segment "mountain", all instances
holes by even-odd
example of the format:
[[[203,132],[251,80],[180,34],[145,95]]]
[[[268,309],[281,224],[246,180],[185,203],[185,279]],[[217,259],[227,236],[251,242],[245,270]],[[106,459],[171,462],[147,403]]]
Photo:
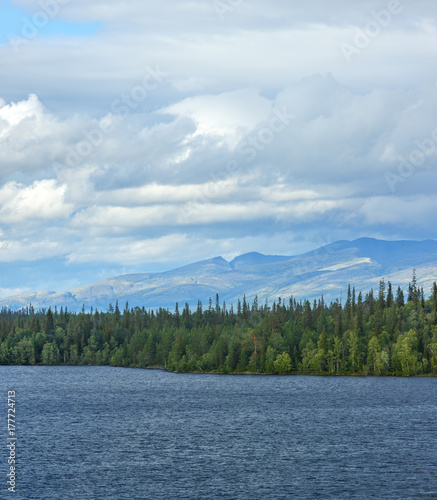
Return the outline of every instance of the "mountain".
[[[173,309],[177,301],[182,307],[186,302],[195,307],[199,299],[206,305],[210,297],[215,301],[216,294],[229,305],[245,295],[250,302],[257,296],[259,300],[294,297],[311,299],[318,298],[323,294],[327,301],[345,296],[349,283],[357,289],[367,293],[371,288],[378,289],[380,280],[390,281],[394,287],[400,286],[405,289],[412,277],[415,268],[419,286],[424,286],[425,293],[429,293],[432,283],[437,280],[437,241],[386,241],[367,238],[362,238],[354,241],[339,241],[298,256],[271,256],[253,252],[240,256],[229,262],[221,257],[205,260],[166,272],[132,274],[115,277],[60,293],[47,291],[24,294],[0,300],[0,307],[16,309],[32,304],[35,308],[61,306],[74,310],[81,310],[83,305],[107,311],[109,304],[118,300],[122,308],[127,301],[132,306],[151,308],[166,307]]]
[[[277,262],[283,262],[288,260],[292,257],[282,256],[270,256],[261,254],[257,252],[251,252],[237,257],[230,262],[231,267],[234,269],[251,266],[258,265],[269,264]]]

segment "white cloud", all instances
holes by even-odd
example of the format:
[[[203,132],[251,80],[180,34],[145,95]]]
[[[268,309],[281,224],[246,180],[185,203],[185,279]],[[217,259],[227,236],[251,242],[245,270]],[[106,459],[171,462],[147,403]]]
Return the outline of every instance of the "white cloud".
[[[243,134],[255,128],[257,124],[268,119],[272,111],[272,102],[265,98],[261,97],[256,89],[245,89],[217,95],[204,95],[187,99],[163,109],[162,112],[192,118],[197,126],[196,134],[218,136],[223,136],[228,139],[230,146],[234,146],[242,138]]]
[[[315,0],[309,3],[281,0],[244,2],[220,19],[212,2],[135,0],[125,2],[75,0],[61,7],[58,18],[77,22],[102,21],[101,29],[93,36],[62,36],[51,38],[41,33],[16,52],[12,46],[0,46],[0,71],[3,80],[0,107],[0,262],[64,257],[72,266],[101,260],[112,265],[139,265],[146,262],[184,262],[222,253],[229,256],[246,251],[289,253],[317,246],[319,237],[327,241],[362,236],[417,238],[433,237],[434,192],[437,179],[434,151],[397,183],[393,194],[385,178],[387,172],[398,174],[401,156],[407,159],[420,145],[429,144],[436,127],[437,100],[435,66],[437,4],[425,0],[403,3],[404,9],[348,63],[340,50],[343,43],[353,43],[357,30],[363,30],[375,11],[387,8],[388,3],[366,0],[354,4],[341,0]],[[124,114],[113,107],[143,81],[148,67],[158,67],[170,76]],[[282,131],[260,137],[260,130],[269,128],[273,108],[296,116]],[[17,0],[13,3],[27,6],[29,19],[35,11],[34,0]],[[98,135],[104,122],[112,124],[112,132]]]
[[[69,265],[92,262],[97,263],[104,262],[117,265],[122,262],[126,265],[143,266],[149,262],[181,262],[181,251],[184,257],[183,262],[188,264],[203,259],[207,256],[222,256],[229,261],[239,255],[254,251],[262,251],[267,246],[272,245],[281,255],[293,255],[292,247],[304,252],[313,248],[310,242],[300,241],[289,231],[267,237],[262,235],[256,236],[216,238],[184,233],[171,233],[163,237],[153,238],[146,238],[133,242],[128,238],[119,238],[115,240],[111,238],[97,238],[87,241],[68,256]],[[331,242],[319,240],[323,244]]]
[[[63,254],[62,244],[60,242],[48,240],[34,240],[30,238],[26,238],[19,241],[13,241],[6,240],[0,241],[0,262],[31,261],[29,262],[56,257]]]
[[[28,288],[0,288],[0,299],[3,298],[9,297],[22,294],[28,292],[29,292],[33,291]]]
[[[6,135],[12,128],[16,126],[24,120],[28,118],[36,118],[37,121],[43,111],[43,107],[35,94],[31,94],[27,101],[22,101],[15,103],[6,104],[4,100],[0,99],[0,119],[4,123],[0,131],[0,137]]]
[[[7,184],[0,189],[0,198],[2,202],[0,206],[0,222],[4,224],[11,224],[20,223],[24,224],[33,219],[55,219],[68,217],[72,209],[72,205],[64,203],[66,186],[60,186],[53,180],[43,180],[41,181],[35,181],[31,186],[26,186],[12,182]]]
[[[68,262],[73,264],[75,263],[104,262],[117,264],[123,261],[123,265],[136,265],[147,262],[165,262],[177,259],[180,257],[179,253],[181,248],[185,248],[191,244],[190,239],[187,235],[173,234],[158,238],[145,239],[138,241],[133,241],[127,238],[120,238],[116,239],[106,238],[94,238],[86,242],[69,255]]]
[[[2,153],[5,158],[14,156],[15,144],[5,138],[20,138],[20,127],[30,116],[47,128],[44,145],[28,136],[21,137],[22,160],[15,164],[16,177],[25,172],[20,181],[12,180],[0,187],[0,221],[4,226],[2,239],[11,242],[3,248],[3,261],[8,251],[12,255],[19,240],[35,241],[37,228],[55,231],[59,246],[47,248],[47,255],[68,255],[93,238],[114,238],[115,246],[121,237],[131,239],[132,250],[142,236],[136,233],[147,231],[151,236],[189,227],[193,235],[219,227],[241,225],[240,238],[248,238],[255,230],[274,235],[281,225],[300,227],[311,224],[305,231],[318,227],[330,232],[354,228],[360,216],[369,234],[379,232],[378,225],[392,224],[394,232],[398,233],[403,217],[390,215],[389,206],[398,206],[384,178],[387,168],[397,169],[396,158],[414,149],[421,133],[423,140],[432,135],[437,98],[428,84],[410,91],[379,89],[366,93],[341,85],[331,76],[315,75],[284,89],[269,100],[252,89],[186,99],[164,109],[176,115],[165,121],[161,115],[132,113],[121,120],[109,115],[115,129],[75,165],[69,166],[64,158],[101,124],[101,119],[78,115],[59,119],[43,107],[36,97],[11,105],[2,103],[3,119],[8,119],[9,128],[3,139]],[[239,150],[239,143],[253,144],[261,127],[268,126],[272,108],[295,113],[296,118],[267,144],[262,144],[251,162]],[[412,174],[408,183],[399,185],[408,196],[422,193],[425,185],[429,190],[431,169]],[[48,163],[42,150],[53,148],[58,159]],[[234,141],[233,147],[223,144],[223,136]],[[407,220],[414,220],[415,210],[405,214]],[[27,170],[28,161],[34,162],[32,171]],[[129,260],[129,247],[126,243],[125,258]],[[113,263],[120,254],[114,251]],[[37,255],[44,254],[41,244]]]
[[[372,224],[401,225],[426,228],[434,224],[434,216],[437,211],[437,199],[433,196],[408,196],[404,197],[372,197],[364,200],[360,212],[365,218],[366,224]]]
[[[347,63],[340,49],[342,43],[353,43],[356,29],[364,30],[373,13],[387,8],[388,4],[373,0],[352,4],[343,0],[333,2],[317,1],[302,5],[284,0],[274,0],[268,3],[255,0],[235,9],[221,21],[214,9],[213,2],[184,2],[172,0],[159,4],[152,0],[117,3],[107,1],[91,2],[74,1],[62,7],[59,18],[83,22],[99,20],[103,22],[103,28],[94,36],[79,38],[59,37],[52,39],[39,35],[18,52],[11,47],[0,47],[0,72],[2,76],[2,86],[7,97],[17,99],[36,90],[45,103],[63,110],[105,113],[116,98],[138,84],[147,66],[159,65],[170,74],[169,86],[146,104],[150,109],[175,103],[188,93],[216,94],[254,86],[270,93],[316,73],[332,73],[338,81],[366,90],[379,86],[410,88],[423,81],[434,79],[433,64],[436,44],[432,29],[435,24],[437,7],[427,0],[408,2],[401,14],[394,16],[391,22],[354,58],[352,66]],[[34,6],[34,1],[23,1],[24,5]]]

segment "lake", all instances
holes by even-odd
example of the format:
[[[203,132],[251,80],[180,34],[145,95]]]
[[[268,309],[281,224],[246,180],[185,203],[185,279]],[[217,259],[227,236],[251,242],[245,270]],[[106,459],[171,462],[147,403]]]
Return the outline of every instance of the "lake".
[[[246,499],[390,499],[437,498],[437,378],[311,377],[307,376],[232,376],[166,373],[162,371],[99,367],[0,367],[0,426],[3,444],[0,453],[1,472],[0,498],[21,499]],[[16,390],[17,450],[17,493],[8,493],[6,484],[7,436],[7,390]]]

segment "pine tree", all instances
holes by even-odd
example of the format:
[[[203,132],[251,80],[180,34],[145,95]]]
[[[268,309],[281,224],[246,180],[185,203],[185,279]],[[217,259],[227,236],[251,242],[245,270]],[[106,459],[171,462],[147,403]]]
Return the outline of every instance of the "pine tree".
[[[49,308],[46,315],[45,330],[46,333],[48,334],[53,332],[54,330],[54,321],[53,314],[50,308]]]
[[[258,295],[256,295],[252,305],[252,310],[253,312],[257,312],[258,310]]]
[[[400,286],[398,286],[396,298],[396,305],[398,309],[403,307],[405,303],[403,290],[402,290]]]
[[[437,324],[437,283],[435,282],[434,281],[432,288],[431,305],[432,303],[432,322],[434,325]]]
[[[381,311],[385,308],[385,289],[386,287],[384,279],[380,280],[379,288],[378,301],[378,305]]]
[[[349,328],[349,326],[351,322],[353,310],[352,309],[352,296],[351,287],[349,283],[348,288],[347,295],[347,299],[345,307],[346,315],[346,328]]]
[[[393,302],[393,298],[392,285],[390,281],[388,281],[388,287],[386,304],[387,308],[390,308]]]
[[[416,269],[414,269],[413,272],[412,281],[409,285],[408,302],[413,302],[414,306],[417,307],[419,299],[419,291],[417,287]]]

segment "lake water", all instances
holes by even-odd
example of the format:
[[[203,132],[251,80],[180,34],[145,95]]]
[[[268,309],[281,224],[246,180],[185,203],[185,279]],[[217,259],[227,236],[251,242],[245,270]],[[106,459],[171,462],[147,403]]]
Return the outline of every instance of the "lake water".
[[[1,475],[0,498],[29,499],[246,499],[390,499],[437,498],[437,378],[380,378],[281,376],[234,376],[175,374],[157,371],[101,367],[0,367],[0,426],[3,443],[0,450]],[[17,494],[8,493],[6,487],[7,390],[17,391],[17,443],[18,457]]]

